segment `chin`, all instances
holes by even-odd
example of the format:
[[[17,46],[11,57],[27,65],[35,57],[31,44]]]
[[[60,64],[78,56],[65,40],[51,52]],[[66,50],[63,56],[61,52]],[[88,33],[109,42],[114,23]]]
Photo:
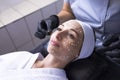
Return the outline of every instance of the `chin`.
[[[56,54],[58,51],[55,47],[49,46],[47,49],[48,52],[52,54]]]

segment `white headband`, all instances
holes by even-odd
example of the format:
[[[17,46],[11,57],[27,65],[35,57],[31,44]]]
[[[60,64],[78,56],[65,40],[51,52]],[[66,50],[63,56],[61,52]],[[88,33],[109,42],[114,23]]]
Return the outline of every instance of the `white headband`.
[[[77,59],[81,59],[89,57],[92,53],[94,49],[95,43],[95,38],[93,30],[90,26],[90,25],[87,24],[78,20],[75,21],[79,22],[83,30],[84,34],[84,38],[81,50],[79,55]]]

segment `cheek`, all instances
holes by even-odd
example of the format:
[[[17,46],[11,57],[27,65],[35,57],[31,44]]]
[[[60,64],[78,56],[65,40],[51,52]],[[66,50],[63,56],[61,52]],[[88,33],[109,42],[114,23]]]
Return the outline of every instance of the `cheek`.
[[[67,41],[68,42],[64,42],[65,47],[64,45],[64,51],[68,54],[75,55],[79,53],[80,47],[78,40],[77,42],[73,42]],[[67,43],[69,44],[66,44]]]
[[[55,50],[57,49],[53,47],[50,43],[49,41],[47,48],[47,50],[49,53],[53,53],[51,54],[58,52]]]
[[[70,45],[71,42],[67,40],[64,40],[63,45],[63,49],[68,52],[71,50],[71,43]]]

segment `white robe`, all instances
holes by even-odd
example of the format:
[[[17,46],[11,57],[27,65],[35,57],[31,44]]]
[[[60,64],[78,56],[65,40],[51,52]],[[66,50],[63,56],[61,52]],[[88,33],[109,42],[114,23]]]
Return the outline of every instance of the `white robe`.
[[[39,53],[33,54],[29,52],[23,51],[19,51],[21,52],[15,52],[3,55],[0,56],[0,80],[69,80],[66,77],[65,71],[63,69],[53,68],[31,68],[34,63],[35,62],[37,58],[42,59],[43,59],[43,56]]]

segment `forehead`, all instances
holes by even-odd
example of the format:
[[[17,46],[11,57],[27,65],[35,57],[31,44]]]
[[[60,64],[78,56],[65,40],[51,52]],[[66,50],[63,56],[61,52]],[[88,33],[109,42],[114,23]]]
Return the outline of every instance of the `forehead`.
[[[81,26],[78,22],[74,20],[69,20],[71,21],[68,21],[62,24],[63,25],[65,26],[62,26],[66,29],[73,29],[79,33],[81,34],[81,31],[83,34],[83,30]]]
[[[81,28],[80,24],[76,21],[75,20],[72,20],[68,21],[62,24],[66,27],[71,28],[75,29],[73,28]]]

